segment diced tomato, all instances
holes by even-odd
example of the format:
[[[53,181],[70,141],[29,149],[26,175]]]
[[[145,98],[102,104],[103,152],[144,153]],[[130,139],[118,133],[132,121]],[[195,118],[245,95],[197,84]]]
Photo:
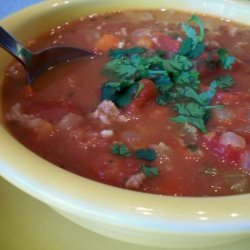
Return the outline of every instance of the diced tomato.
[[[146,102],[155,98],[156,98],[157,94],[157,90],[155,85],[154,82],[148,79],[143,79],[139,82],[145,85],[143,89],[139,94],[132,102],[128,107],[128,110],[137,110],[143,107]]]
[[[106,34],[102,36],[98,41],[95,46],[95,49],[99,50],[103,52],[107,52],[109,50],[113,48],[117,48],[118,47],[119,39],[119,38],[111,34]]]
[[[177,52],[179,49],[180,45],[180,41],[177,40],[166,34],[162,33],[159,33],[154,36],[156,41],[155,42],[156,48],[159,49],[170,51]]]
[[[245,149],[240,147],[235,147],[229,144],[225,145],[220,142],[222,133],[216,132],[218,133],[213,133],[212,136],[207,137],[205,134],[204,139],[205,148],[213,154],[214,154],[217,159],[218,156],[218,161],[223,165],[227,166],[234,165],[239,166],[242,160],[243,152],[244,154]]]
[[[28,98],[33,96],[34,94],[34,92],[30,85],[26,85],[24,88],[24,94],[25,98]]]
[[[232,68],[232,70],[236,71],[237,70],[241,69],[243,65],[243,63],[241,61],[237,60],[236,60],[233,65]]]

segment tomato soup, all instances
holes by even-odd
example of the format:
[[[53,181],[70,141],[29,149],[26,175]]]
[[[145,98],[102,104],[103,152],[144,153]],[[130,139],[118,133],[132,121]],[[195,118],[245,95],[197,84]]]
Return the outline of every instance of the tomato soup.
[[[28,85],[24,68],[17,62],[13,62],[6,70],[2,92],[3,112],[6,125],[12,134],[23,144],[38,155],[60,167],[76,174],[99,182],[126,189],[163,195],[184,196],[216,196],[249,193],[250,189],[250,59],[249,54],[250,28],[217,18],[173,11],[151,10],[153,11],[130,11],[110,13],[103,15],[94,14],[88,17],[58,26],[26,44],[33,52],[54,45],[69,45],[90,50],[94,53],[94,57],[77,59],[51,67],[32,84]]]

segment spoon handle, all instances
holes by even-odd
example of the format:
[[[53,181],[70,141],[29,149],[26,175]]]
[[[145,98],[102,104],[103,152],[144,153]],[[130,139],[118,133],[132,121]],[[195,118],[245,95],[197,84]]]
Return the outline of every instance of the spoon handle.
[[[17,41],[4,29],[0,26],[0,46],[10,53],[12,55],[21,62],[23,66],[27,69],[28,66],[32,56],[31,52],[27,49],[25,48]]]

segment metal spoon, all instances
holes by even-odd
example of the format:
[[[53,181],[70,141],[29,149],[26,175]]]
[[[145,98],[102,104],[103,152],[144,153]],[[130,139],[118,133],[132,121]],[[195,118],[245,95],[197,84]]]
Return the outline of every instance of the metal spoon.
[[[66,61],[71,59],[88,56],[89,57],[95,55],[87,50],[85,50],[78,48],[66,46],[58,46],[50,47],[40,51],[33,53],[29,50],[23,46],[17,41],[4,29],[0,25],[0,46],[16,58],[24,67],[27,73],[27,80],[30,85],[36,78],[50,67],[60,62]]]

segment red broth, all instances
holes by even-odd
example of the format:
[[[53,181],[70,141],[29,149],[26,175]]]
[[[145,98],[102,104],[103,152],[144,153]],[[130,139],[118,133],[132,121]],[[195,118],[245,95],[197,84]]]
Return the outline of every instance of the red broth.
[[[224,107],[211,109],[210,116],[205,122],[206,131],[202,131],[191,123],[177,123],[172,120],[177,114],[172,104],[161,106],[156,101],[157,89],[153,80],[141,79],[139,84],[143,86],[141,90],[133,93],[133,99],[127,106],[119,107],[109,100],[101,100],[103,84],[110,81],[109,76],[102,73],[104,66],[110,59],[108,55],[109,49],[139,47],[146,47],[150,53],[163,50],[167,59],[179,50],[185,36],[180,24],[190,19],[190,14],[171,11],[158,11],[130,11],[92,16],[56,27],[49,32],[29,42],[28,47],[34,51],[53,45],[67,44],[95,51],[98,55],[91,59],[80,59],[51,68],[31,86],[27,85],[25,73],[21,65],[15,62],[6,69],[2,93],[3,111],[6,123],[11,133],[22,143],[40,156],[62,168],[79,175],[114,186],[150,193],[179,196],[214,196],[250,193],[250,72],[249,68],[250,30],[246,27],[233,23],[210,17],[200,16],[205,26],[205,49],[200,58],[192,60],[200,74],[200,89],[207,90],[211,81],[222,75],[231,76],[235,82],[233,86],[227,89],[217,89],[210,104]],[[226,48],[236,59],[230,70],[225,70],[218,67],[214,69],[207,67],[209,56],[216,57],[212,52],[219,48]],[[196,25],[197,35],[200,28]]]

